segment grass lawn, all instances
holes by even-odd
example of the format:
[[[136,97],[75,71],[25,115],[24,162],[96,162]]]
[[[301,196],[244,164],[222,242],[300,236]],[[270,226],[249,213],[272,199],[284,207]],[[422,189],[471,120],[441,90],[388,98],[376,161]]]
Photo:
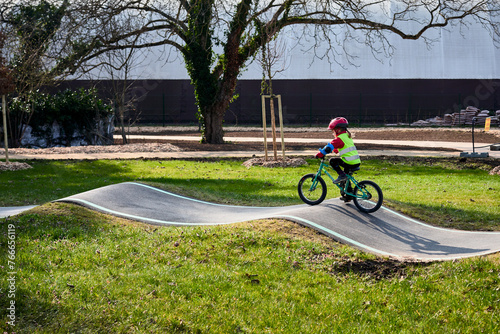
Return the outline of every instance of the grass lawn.
[[[301,175],[316,171],[317,161],[309,160],[310,165],[294,168],[271,168],[255,167],[248,169],[241,165],[241,160],[198,161],[115,160],[111,161],[36,161],[30,162],[34,169],[0,173],[0,183],[5,186],[0,188],[0,206],[10,206],[40,204],[99,187],[126,181],[136,181],[148,183],[180,194],[215,202],[259,206],[301,204],[296,187]],[[364,159],[361,171],[356,175],[358,180],[371,179],[380,185],[384,193],[385,205],[435,225],[471,230],[500,230],[500,177],[487,174],[493,167],[480,161],[461,162],[457,159],[405,158]],[[331,183],[327,198],[340,196]]]
[[[0,235],[2,267],[0,278],[1,331],[23,333],[386,333],[482,332],[497,333],[500,329],[500,255],[451,262],[429,263],[403,263],[370,255],[340,244],[312,230],[281,220],[255,221],[227,226],[199,227],[155,227],[107,216],[73,205],[53,203],[41,206],[23,215],[0,220]],[[284,205],[301,203],[295,191],[299,176],[313,171],[317,165],[286,169],[244,168],[239,161],[120,161],[30,162],[34,169],[0,173],[1,206],[39,204],[105,185],[126,181],[146,182],[181,194],[216,202],[251,205]],[[401,161],[378,159],[365,161],[358,179],[372,179],[382,187],[388,205],[435,224],[460,228],[500,230],[500,177],[487,175],[488,166],[463,163],[444,159],[406,159]],[[8,307],[15,300],[15,327],[7,323]],[[15,249],[9,253],[8,243],[15,239]],[[15,286],[9,279],[13,270],[15,274]]]

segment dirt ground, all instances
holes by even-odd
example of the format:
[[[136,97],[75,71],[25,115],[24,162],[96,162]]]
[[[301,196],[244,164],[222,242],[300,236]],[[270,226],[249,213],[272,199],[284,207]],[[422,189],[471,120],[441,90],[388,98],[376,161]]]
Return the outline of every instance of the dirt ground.
[[[407,128],[385,127],[383,128],[352,128],[350,131],[355,139],[392,140],[425,141],[435,141],[470,142],[472,137],[472,133],[471,129],[457,128]],[[200,132],[190,127],[180,128],[182,127],[142,127],[129,130],[130,134],[136,134],[194,136],[199,136]],[[331,132],[323,128],[284,128],[284,138],[299,138],[332,139]],[[227,129],[226,128],[224,133],[225,137],[263,137],[263,129],[250,127],[232,127]],[[476,129],[474,132],[475,141],[481,143],[500,142],[500,128],[498,129],[492,129],[488,132]],[[271,137],[271,132],[268,128],[268,138]]]
[[[143,152],[207,151],[236,151],[263,150],[263,144],[258,142],[249,142],[241,143],[227,142],[223,144],[202,144],[197,140],[192,141],[170,140],[137,140],[131,141],[126,145],[122,145],[122,139],[115,139],[115,145],[105,146],[55,147],[54,148],[40,149],[23,148],[9,149],[9,154],[57,154],[82,153]],[[387,128],[350,129],[354,139],[391,140],[436,141],[471,142],[472,138],[472,133],[470,129],[440,128],[391,128]],[[165,127],[158,126],[156,127],[137,127],[129,129],[129,134],[154,135],[189,136],[201,137],[196,127],[175,127],[171,126]],[[331,133],[324,128],[285,128],[284,134],[286,138],[310,138],[325,139],[325,144],[332,139]],[[229,127],[225,133],[225,137],[250,137],[263,138],[262,128],[242,127]],[[494,129],[486,132],[475,130],[475,143],[500,143],[500,129]],[[285,147],[289,150],[315,150],[319,148],[318,143],[304,144],[290,143]],[[388,145],[364,144],[356,143],[357,148],[361,150],[374,149],[387,149]],[[416,148],[405,145],[394,145],[389,148],[395,149],[408,150]],[[268,140],[268,148],[272,148],[271,140]],[[268,130],[268,138],[273,137]],[[418,150],[426,150],[419,146]],[[429,150],[436,150],[436,148],[429,148]]]
[[[385,128],[354,128],[350,130],[354,139],[420,141],[472,142],[472,129],[452,128]],[[207,145],[194,141],[167,141],[184,151],[230,151],[263,150],[262,143],[234,143],[228,142],[222,145]],[[196,128],[190,127],[141,127],[132,129],[129,134],[184,136],[200,136],[200,132]],[[325,144],[333,138],[330,132],[324,128],[284,128],[284,138],[304,138],[325,139]],[[226,130],[224,134],[226,138],[233,137],[250,137],[263,138],[263,132],[261,128],[245,127],[231,127]],[[474,130],[475,143],[500,143],[500,129],[493,129],[488,132]],[[290,143],[285,147],[289,150],[297,150],[318,149],[318,143],[304,144]],[[387,149],[388,145],[366,144],[356,143],[357,148],[361,150]],[[410,150],[416,147],[405,145],[393,145],[392,149]],[[272,138],[271,131],[267,130],[267,137]],[[271,140],[268,140],[268,147],[272,148]],[[278,143],[280,140],[280,135],[278,131]],[[419,151],[427,149],[419,147]],[[436,150],[436,148],[429,148],[429,150]],[[121,139],[115,142],[122,143]],[[133,141],[137,144],[142,141]]]

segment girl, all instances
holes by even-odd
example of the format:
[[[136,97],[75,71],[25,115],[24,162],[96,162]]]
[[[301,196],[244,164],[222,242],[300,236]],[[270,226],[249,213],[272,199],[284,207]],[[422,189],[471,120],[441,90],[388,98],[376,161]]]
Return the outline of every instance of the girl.
[[[316,154],[316,158],[322,158],[332,152],[340,154],[340,158],[334,158],[330,159],[330,164],[335,171],[337,172],[339,177],[333,183],[339,183],[342,181],[346,180],[346,171],[359,167],[361,162],[360,157],[351,137],[351,133],[347,130],[348,122],[344,117],[337,117],[330,122],[328,128],[334,134],[335,138],[323,148],[319,150],[320,152]]]

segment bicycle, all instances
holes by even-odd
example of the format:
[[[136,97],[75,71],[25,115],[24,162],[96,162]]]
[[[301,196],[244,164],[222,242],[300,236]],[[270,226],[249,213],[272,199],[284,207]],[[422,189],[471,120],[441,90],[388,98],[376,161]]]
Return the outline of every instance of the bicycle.
[[[375,182],[368,180],[358,181],[354,178],[353,174],[361,169],[359,167],[346,171],[347,179],[335,185],[339,188],[341,195],[341,200],[348,202],[353,201],[355,205],[361,212],[372,213],[376,211],[381,207],[383,200],[383,194],[381,189]],[[327,162],[326,164],[322,157],[317,173],[304,175],[300,180],[298,184],[298,192],[300,197],[306,204],[313,205],[320,204],[325,199],[327,192],[327,187],[322,175],[327,175],[333,182],[335,178],[331,176],[327,169],[333,169]]]

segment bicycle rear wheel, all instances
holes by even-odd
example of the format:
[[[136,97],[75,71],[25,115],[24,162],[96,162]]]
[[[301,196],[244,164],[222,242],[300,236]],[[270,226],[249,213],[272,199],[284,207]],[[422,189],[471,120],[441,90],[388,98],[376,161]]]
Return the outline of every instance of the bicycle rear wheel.
[[[354,203],[359,210],[366,213],[372,213],[378,210],[381,206],[383,202],[383,194],[381,189],[375,182],[366,180],[358,183],[354,190],[355,197],[353,199]]]
[[[317,178],[315,174],[307,174],[302,177],[298,184],[298,192],[301,199],[306,203],[310,205],[316,205],[321,203],[325,198],[327,193],[327,189],[325,181],[319,176]]]

